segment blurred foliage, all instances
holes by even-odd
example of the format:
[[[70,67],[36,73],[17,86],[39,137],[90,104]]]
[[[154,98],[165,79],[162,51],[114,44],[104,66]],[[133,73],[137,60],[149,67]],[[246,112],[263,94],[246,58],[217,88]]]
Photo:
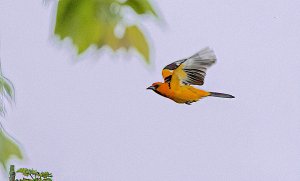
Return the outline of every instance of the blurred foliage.
[[[10,103],[14,101],[14,88],[12,83],[5,77],[3,75],[1,71],[1,66],[0,68],[0,115],[3,116],[5,115],[6,111],[5,105],[5,101],[9,102]]]
[[[67,37],[71,38],[74,44],[77,48],[78,54],[83,52],[92,45],[96,45],[99,49],[104,46],[108,46],[115,51],[121,48],[128,50],[131,48],[135,48],[143,57],[148,64],[150,61],[150,53],[148,41],[143,32],[138,26],[137,23],[129,25],[130,24],[126,18],[128,8],[132,10],[135,21],[139,21],[139,18],[144,15],[149,15],[157,18],[157,14],[148,0],[91,0],[59,0],[57,10],[55,30],[55,34],[60,36],[61,40]]]
[[[20,179],[16,179],[16,181],[52,181],[52,173],[46,172],[38,172],[37,170],[24,168],[19,168],[21,169],[17,170],[17,173],[21,173],[22,174],[24,178]]]
[[[22,154],[20,150],[16,144],[4,134],[3,130],[0,129],[0,164],[2,165],[5,170],[7,170],[7,167],[6,167],[8,160],[12,157],[16,157],[20,159],[22,159]]]
[[[10,139],[8,137],[4,132],[2,126],[0,128],[0,163],[6,171],[7,169],[6,165],[9,159],[14,156],[20,159],[22,159],[22,154],[20,150],[16,144]],[[6,111],[5,104],[8,103],[12,103],[14,100],[14,88],[12,84],[2,73],[1,66],[1,61],[0,64],[0,116],[4,118]]]

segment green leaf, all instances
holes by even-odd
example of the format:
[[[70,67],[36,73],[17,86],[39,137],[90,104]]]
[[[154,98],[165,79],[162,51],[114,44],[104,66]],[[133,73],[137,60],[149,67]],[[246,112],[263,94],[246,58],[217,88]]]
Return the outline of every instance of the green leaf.
[[[128,48],[132,47],[136,49],[149,64],[150,60],[150,52],[148,42],[142,31],[138,27],[134,25],[126,28],[123,37],[116,37],[115,31],[117,26],[126,24],[120,10],[126,6],[132,7],[135,11],[139,12],[137,15],[149,12],[156,16],[155,12],[147,0],[129,0],[124,3],[121,3],[117,0],[61,0],[58,2],[57,17],[56,16],[55,34],[58,35],[62,39],[69,37],[77,48],[79,54],[83,52],[92,45],[102,48],[104,46],[108,46],[115,51],[121,48]]]
[[[6,78],[2,75],[2,74],[0,69],[0,115],[3,116],[4,116],[6,112],[5,103],[5,98],[10,104],[13,100],[14,102],[14,88],[11,82]]]
[[[151,5],[148,0],[127,0],[124,4],[129,6],[138,14],[145,14],[150,13],[157,17],[158,17],[157,14],[154,10],[152,6]]]
[[[2,130],[0,130],[0,164],[3,166],[5,170],[7,169],[6,165],[9,159],[13,157],[15,157],[21,159],[23,158],[20,150],[16,144],[10,139],[6,136]]]
[[[102,29],[103,24],[101,20],[97,18],[97,13],[99,10],[97,7],[97,1],[93,0],[60,0],[58,4],[57,16],[56,20],[55,33],[61,36],[62,39],[66,37],[70,37],[75,45],[76,45],[78,49],[78,53],[82,53],[84,51],[92,44],[96,44],[100,41],[101,37]]]
[[[38,181],[52,181],[52,173],[46,172],[38,172],[37,170],[24,168],[19,168],[21,169],[18,169],[17,173],[19,173],[24,174],[22,175],[26,177],[35,178],[33,179],[23,178],[23,180],[28,180],[33,181],[37,180]]]
[[[13,84],[9,81],[11,80],[9,80],[2,75],[0,75],[0,94],[7,94],[9,99],[12,100],[14,99],[14,89]]]
[[[148,43],[144,35],[140,29],[136,26],[129,26],[131,27],[127,27],[123,38],[124,43],[127,48],[132,47],[134,48],[143,56],[147,63],[150,63],[150,53]]]
[[[46,172],[41,172],[40,175],[41,177],[46,178],[52,178],[52,173]]]
[[[25,176],[29,176],[30,174],[30,170],[26,168],[21,168],[19,169],[15,172],[20,173],[21,173]]]

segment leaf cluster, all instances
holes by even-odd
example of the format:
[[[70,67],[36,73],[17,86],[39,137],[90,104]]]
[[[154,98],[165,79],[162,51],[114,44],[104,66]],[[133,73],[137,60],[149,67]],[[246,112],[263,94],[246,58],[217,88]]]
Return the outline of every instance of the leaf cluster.
[[[62,39],[69,37],[77,48],[79,54],[83,52],[92,45],[96,45],[98,49],[104,46],[110,47],[110,48],[115,51],[121,48],[128,50],[132,48],[136,49],[143,57],[148,64],[150,60],[150,52],[148,42],[143,32],[136,23],[129,26],[125,19],[126,8],[134,11],[134,19],[137,19],[141,16],[146,14],[152,16],[157,17],[157,14],[148,0],[128,0],[124,1],[116,0],[59,0],[56,17],[55,34],[57,35]],[[118,30],[121,35],[117,35]]]
[[[7,170],[7,169],[6,165],[9,159],[14,156],[20,159],[22,159],[22,154],[20,150],[16,144],[6,135],[2,127],[0,121],[0,163],[5,170]],[[2,73],[1,66],[1,61],[0,63],[0,116],[4,117],[6,112],[5,104],[8,102],[8,103],[12,103],[14,100],[14,89],[13,85],[10,80],[5,77]]]
[[[37,170],[24,168],[19,168],[21,169],[17,170],[17,173],[20,173],[25,177],[21,179],[16,179],[16,181],[52,181],[52,177],[53,177],[51,173],[47,172],[38,172]]]

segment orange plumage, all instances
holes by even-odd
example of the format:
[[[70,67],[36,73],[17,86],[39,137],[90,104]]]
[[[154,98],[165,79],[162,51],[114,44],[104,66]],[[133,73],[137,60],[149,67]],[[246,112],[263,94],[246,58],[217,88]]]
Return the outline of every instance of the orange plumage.
[[[157,93],[174,101],[178,103],[190,104],[193,102],[195,102],[204,97],[210,96],[226,98],[234,98],[234,96],[228,94],[212,92],[208,92],[203,90],[198,89],[190,85],[203,85],[206,72],[207,68],[216,62],[216,57],[213,51],[208,48],[204,48],[192,56],[186,59],[179,60],[168,65],[163,69],[162,74],[165,82],[158,82],[154,83],[146,89],[150,89]]]

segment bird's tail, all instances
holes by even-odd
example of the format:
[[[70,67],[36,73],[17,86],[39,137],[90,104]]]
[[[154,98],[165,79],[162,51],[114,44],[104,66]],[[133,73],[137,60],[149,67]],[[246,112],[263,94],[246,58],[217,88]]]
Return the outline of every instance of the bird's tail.
[[[209,96],[215,97],[228,98],[235,98],[235,97],[229,94],[221,93],[214,92],[210,92],[210,95]]]

